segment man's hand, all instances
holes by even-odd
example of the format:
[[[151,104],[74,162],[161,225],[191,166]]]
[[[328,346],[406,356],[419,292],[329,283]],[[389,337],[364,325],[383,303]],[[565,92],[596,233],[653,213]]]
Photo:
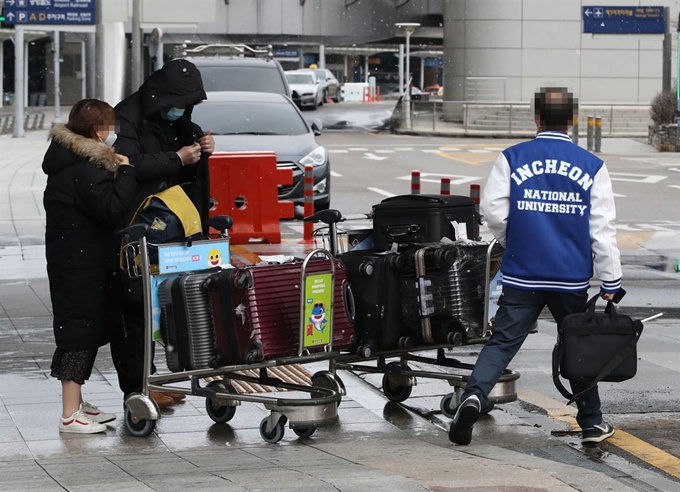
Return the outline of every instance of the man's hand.
[[[611,293],[601,292],[600,294],[601,298],[607,301],[611,301],[614,299],[615,295],[615,293]]]
[[[201,145],[197,142],[190,146],[186,146],[181,148],[177,153],[181,160],[183,166],[195,164],[200,160],[201,154]]]
[[[204,136],[199,139],[198,142],[200,145],[202,153],[211,154],[214,152],[215,142],[212,136],[212,132],[213,131],[209,130],[205,132]]]

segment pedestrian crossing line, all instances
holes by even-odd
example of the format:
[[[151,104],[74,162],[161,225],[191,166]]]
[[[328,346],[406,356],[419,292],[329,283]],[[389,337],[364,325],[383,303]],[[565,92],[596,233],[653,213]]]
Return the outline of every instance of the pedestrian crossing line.
[[[371,187],[367,188],[367,189],[376,193],[382,195],[386,197],[393,197],[397,195],[382,189],[373,187]]]
[[[501,152],[505,150],[507,148],[495,147],[486,147],[487,150],[497,152]]]
[[[617,428],[613,436],[606,441],[615,446],[676,478],[680,478],[680,459],[622,430]],[[570,424],[575,431],[581,431],[575,419],[576,409],[532,390],[518,390],[518,398],[524,401],[544,409],[550,417]]]
[[[414,148],[410,147],[395,147],[394,150],[397,151],[414,151]]]
[[[680,189],[680,185],[668,185],[668,187],[670,187]]]
[[[330,175],[333,177],[343,177],[343,175],[334,171],[330,171]]]
[[[387,149],[383,149],[379,150],[375,150],[376,153],[395,153],[395,150]]]
[[[330,153],[336,153],[338,154],[343,153],[347,153],[350,151],[346,149],[327,149],[327,152]]]
[[[462,150],[462,149],[455,147],[439,147],[439,151],[458,152]]]
[[[421,152],[426,153],[439,153],[442,151],[438,149],[421,149]]]
[[[362,151],[360,152],[368,151],[368,148],[362,147],[349,147],[348,150],[351,151]]]
[[[483,149],[469,149],[468,152],[473,153],[491,153],[491,150]]]

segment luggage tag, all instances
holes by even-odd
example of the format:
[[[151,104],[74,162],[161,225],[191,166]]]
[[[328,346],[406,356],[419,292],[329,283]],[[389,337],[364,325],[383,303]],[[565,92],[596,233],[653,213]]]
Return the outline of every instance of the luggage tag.
[[[467,230],[466,223],[459,223],[455,220],[450,222],[452,226],[453,226],[456,238],[456,240],[469,241],[468,235],[467,234]]]

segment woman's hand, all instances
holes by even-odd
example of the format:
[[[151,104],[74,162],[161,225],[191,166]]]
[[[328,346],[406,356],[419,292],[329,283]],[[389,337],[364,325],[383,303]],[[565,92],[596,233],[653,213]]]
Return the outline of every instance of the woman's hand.
[[[199,143],[201,147],[201,151],[206,154],[211,154],[214,152],[215,142],[212,136],[212,132],[213,131],[209,130],[205,132],[204,136],[198,139],[198,144]]]
[[[128,157],[120,154],[116,154],[116,158],[117,156],[119,166],[131,166]]]

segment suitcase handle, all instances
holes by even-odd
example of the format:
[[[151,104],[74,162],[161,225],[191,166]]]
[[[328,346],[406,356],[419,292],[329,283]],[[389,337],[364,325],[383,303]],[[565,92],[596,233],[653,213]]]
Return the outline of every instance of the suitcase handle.
[[[404,236],[410,234],[416,233],[421,230],[421,226],[417,224],[396,224],[398,225],[384,226],[383,230],[391,236],[394,237]]]

